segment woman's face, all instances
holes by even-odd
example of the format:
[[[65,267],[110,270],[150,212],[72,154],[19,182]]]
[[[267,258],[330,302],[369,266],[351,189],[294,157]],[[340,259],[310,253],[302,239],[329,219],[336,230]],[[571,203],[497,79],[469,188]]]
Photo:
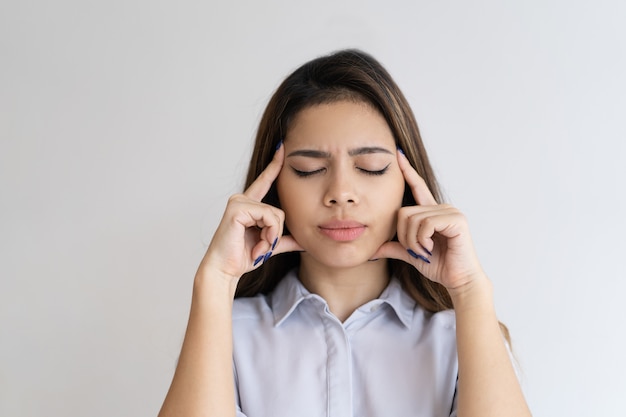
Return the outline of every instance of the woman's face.
[[[286,224],[293,237],[305,250],[303,256],[310,256],[322,264],[333,267],[350,267],[366,262],[384,242],[392,238],[396,231],[396,215],[402,203],[405,182],[397,161],[395,142],[391,131],[382,115],[367,104],[349,101],[334,102],[303,109],[294,119],[284,140],[285,152],[284,166],[277,180],[277,188],[281,206],[286,215]]]

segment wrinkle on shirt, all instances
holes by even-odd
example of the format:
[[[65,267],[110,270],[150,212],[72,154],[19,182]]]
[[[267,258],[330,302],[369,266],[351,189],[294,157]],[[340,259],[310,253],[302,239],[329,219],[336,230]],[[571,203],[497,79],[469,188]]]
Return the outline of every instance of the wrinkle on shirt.
[[[453,416],[456,412],[456,382],[458,371],[454,311],[444,311],[432,314],[426,311],[403,290],[399,280],[393,278],[379,297],[357,308],[349,318],[342,323],[332,314],[323,298],[306,290],[294,271],[290,271],[281,281],[272,293],[249,298],[236,298],[233,310],[233,352],[238,416],[254,417],[258,416],[341,417],[353,416],[366,417],[401,415],[438,417]]]
[[[315,299],[326,305],[326,301],[318,295],[310,293],[300,282],[297,277],[295,271],[290,271],[276,288],[268,301],[272,309],[275,321],[277,327],[288,318],[304,299]],[[400,282],[393,277],[388,285],[378,298],[367,303],[358,308],[355,312],[374,312],[384,304],[389,305],[393,310],[398,318],[406,328],[410,328],[413,317],[413,312],[416,303],[407,293],[402,290]],[[346,321],[346,323],[350,321],[350,316]]]

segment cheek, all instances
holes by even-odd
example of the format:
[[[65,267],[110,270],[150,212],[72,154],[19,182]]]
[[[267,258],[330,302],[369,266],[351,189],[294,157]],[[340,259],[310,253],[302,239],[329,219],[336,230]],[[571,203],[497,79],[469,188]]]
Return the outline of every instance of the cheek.
[[[386,226],[388,233],[387,238],[391,239],[397,234],[398,213],[402,205],[404,195],[405,185],[404,178],[400,176],[400,179],[392,183],[387,189],[388,193],[385,195],[387,204],[386,207],[389,222]]]
[[[384,208],[393,219],[394,227],[397,221],[397,216],[398,210],[402,207],[403,197],[404,199],[405,184],[404,177],[401,175],[395,175],[392,181],[384,188],[384,193],[379,201],[384,202]]]
[[[279,175],[276,184],[278,196],[282,210],[285,212],[285,220],[288,227],[292,223],[294,219],[297,219],[302,211],[302,206],[306,206],[305,198],[307,193],[303,193],[303,187],[299,187],[290,179]]]
[[[390,204],[390,206],[395,207],[396,211],[401,207],[404,195],[405,187],[406,183],[404,178],[402,174],[399,170],[395,171],[387,187],[385,188],[387,200]]]
[[[289,187],[281,173],[276,180],[276,190],[279,202],[280,202],[280,206],[284,211],[287,210],[289,203],[289,195],[288,191]]]

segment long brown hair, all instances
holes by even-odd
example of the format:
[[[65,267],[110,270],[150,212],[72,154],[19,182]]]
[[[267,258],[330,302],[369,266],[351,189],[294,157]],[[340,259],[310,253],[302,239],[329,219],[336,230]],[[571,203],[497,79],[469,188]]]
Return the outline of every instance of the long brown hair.
[[[344,100],[361,101],[369,104],[379,111],[387,121],[399,148],[403,150],[411,164],[425,181],[437,201],[442,202],[441,193],[423,145],[416,120],[406,99],[385,68],[371,56],[361,51],[352,49],[339,51],[330,55],[315,59],[301,66],[285,79],[271,98],[262,117],[257,134],[245,185],[247,189],[270,162],[278,144],[285,136],[293,119],[301,110],[316,105]],[[452,303],[446,288],[424,277],[413,267],[401,261],[389,259],[390,273],[400,279],[406,291],[425,309],[434,312],[452,308]],[[299,253],[284,253],[270,258],[262,267],[243,275],[238,283],[236,298],[271,292],[287,272],[299,264]],[[274,185],[263,200],[265,203],[280,207],[278,196]],[[406,185],[402,206],[417,205],[410,190]]]

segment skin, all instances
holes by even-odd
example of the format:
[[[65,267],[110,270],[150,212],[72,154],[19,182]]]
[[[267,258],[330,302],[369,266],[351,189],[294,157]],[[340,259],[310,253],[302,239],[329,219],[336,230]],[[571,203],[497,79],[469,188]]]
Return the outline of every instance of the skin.
[[[302,111],[295,119],[284,141],[285,162],[277,180],[277,188],[282,208],[287,213],[285,221],[294,238],[303,249],[299,277],[308,290],[325,297],[333,314],[343,321],[360,305],[378,296],[387,285],[389,278],[384,261],[368,262],[383,244],[391,239],[396,232],[397,214],[401,206],[404,189],[404,179],[397,160],[395,140],[384,118],[368,105],[348,101],[312,107]],[[351,233],[359,233],[358,237],[352,238]]]
[[[368,105],[345,101],[306,108],[296,118],[285,140],[266,169],[246,191],[230,198],[223,217],[196,274],[189,323],[175,375],[159,416],[235,416],[232,362],[232,305],[237,282],[244,273],[262,265],[259,259],[269,253],[301,252],[300,279],[308,289],[326,299],[332,312],[343,321],[361,304],[377,297],[388,283],[386,258],[400,259],[412,265],[428,278],[448,288],[455,307],[459,366],[458,397],[458,417],[530,416],[500,331],[492,299],[491,285],[476,256],[465,217],[455,207],[438,205],[426,185],[401,152],[397,152],[393,138],[383,118]],[[283,211],[261,202],[276,179]],[[405,182],[409,185],[418,206],[400,207]],[[337,221],[351,221],[354,230],[345,232],[322,230],[335,227]],[[379,171],[385,168],[383,175],[368,175],[363,170]],[[282,237],[285,222],[292,234]],[[305,177],[297,175],[297,171],[316,172]],[[410,255],[408,249],[425,258],[428,262]],[[363,148],[376,149],[374,153],[363,153]],[[397,232],[398,242],[389,241]]]

